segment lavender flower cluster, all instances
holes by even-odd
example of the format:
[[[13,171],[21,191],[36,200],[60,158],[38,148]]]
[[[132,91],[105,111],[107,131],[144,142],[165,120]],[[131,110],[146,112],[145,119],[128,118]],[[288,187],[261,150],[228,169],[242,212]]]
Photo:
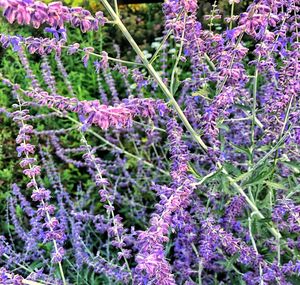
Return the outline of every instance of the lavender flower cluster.
[[[163,5],[164,21],[163,39],[149,60],[122,22],[117,4],[113,7],[107,0],[101,0],[105,11],[94,14],[81,7],[70,8],[59,2],[44,3],[32,0],[0,0],[3,19],[23,31],[25,25],[36,36],[22,36],[0,30],[0,45],[4,55],[0,69],[1,93],[6,99],[0,109],[0,125],[9,124],[15,137],[7,145],[15,144],[14,154],[0,146],[0,160],[18,160],[14,169],[14,183],[5,184],[6,193],[0,202],[6,204],[0,230],[0,284],[122,284],[145,285],[247,284],[251,285],[300,284],[300,198],[299,194],[300,170],[300,0],[254,0],[240,15],[234,15],[240,0],[229,0],[223,12],[214,4],[210,13],[199,20],[198,3],[193,0],[166,0]],[[87,32],[96,39],[111,22],[122,33],[137,56],[132,62],[116,43],[105,51],[95,45],[73,41],[73,29],[79,29],[79,34]],[[5,62],[7,56],[20,70],[12,76]],[[8,139],[4,135],[0,143]],[[83,69],[84,76],[77,71]]]
[[[101,11],[96,14],[94,18],[88,10],[86,10],[80,7],[74,8],[69,8],[65,6],[60,2],[53,2],[48,5],[39,1],[6,0],[2,0],[0,4],[3,9],[3,15],[11,24],[16,21],[20,25],[31,25],[35,28],[39,28],[44,23],[51,27],[58,28],[63,28],[66,23],[70,23],[74,27],[79,27],[83,33],[92,30],[97,30],[100,25],[104,25],[106,21]]]

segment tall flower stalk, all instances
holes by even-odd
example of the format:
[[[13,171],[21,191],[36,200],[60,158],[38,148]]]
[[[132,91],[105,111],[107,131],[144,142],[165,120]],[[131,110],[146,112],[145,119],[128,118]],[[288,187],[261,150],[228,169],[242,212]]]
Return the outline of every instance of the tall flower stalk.
[[[22,106],[20,98],[18,92],[18,86],[14,86],[14,90],[13,92],[18,100],[19,110],[14,113],[14,117],[16,122],[20,123],[20,129],[17,141],[21,144],[17,148],[18,156],[25,155],[20,164],[25,170],[22,172],[31,179],[27,186],[28,188],[32,188],[34,189],[31,196],[34,201],[41,202],[37,213],[41,217],[45,217],[47,227],[50,232],[46,234],[48,240],[52,240],[54,248],[54,253],[52,257],[52,263],[58,263],[60,273],[63,284],[65,285],[67,284],[61,262],[63,257],[64,252],[63,248],[58,246],[57,241],[63,239],[63,233],[56,232],[59,222],[56,218],[52,218],[51,215],[54,211],[54,206],[47,203],[50,198],[50,191],[45,189],[38,186],[37,177],[40,173],[40,168],[38,165],[34,165],[35,159],[29,155],[34,153],[34,146],[29,143],[30,135],[32,132],[32,126],[25,123],[29,116],[26,111],[27,110],[22,110]]]

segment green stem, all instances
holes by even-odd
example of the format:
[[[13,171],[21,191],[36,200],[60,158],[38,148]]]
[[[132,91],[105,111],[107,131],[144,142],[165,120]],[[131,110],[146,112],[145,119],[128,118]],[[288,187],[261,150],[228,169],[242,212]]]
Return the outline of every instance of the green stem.
[[[29,272],[31,273],[35,272],[29,267],[28,268],[21,264],[17,262],[14,263],[24,270]],[[2,256],[9,260],[11,259],[10,255],[9,257],[5,252]]]
[[[174,88],[175,80],[175,76],[177,68],[177,67],[179,63],[183,48],[184,38],[185,33],[186,17],[187,16],[185,12],[184,17],[184,28],[181,39],[180,43],[180,47],[177,55],[175,63],[172,70],[171,79],[170,87],[172,94],[176,94],[174,93],[176,92]]]
[[[161,132],[166,133],[166,130],[163,129],[155,126],[153,125],[150,126],[146,124],[133,120],[132,120],[134,124],[136,124],[144,127],[151,128],[154,130],[160,131]]]
[[[243,174],[239,176],[232,181],[237,182],[243,180],[250,176],[257,168],[265,162],[267,158],[271,156],[280,146],[284,141],[289,134],[292,127],[290,127],[282,137],[278,141],[275,146],[271,148],[272,149],[254,165],[252,167],[248,172]]]
[[[198,285],[202,285],[202,279],[201,275],[202,275],[203,266],[201,260],[201,258],[196,247],[194,243],[191,244],[193,250],[195,253],[199,261],[198,268]]]
[[[107,56],[108,60],[113,61],[118,63],[122,63],[128,65],[133,65],[144,66],[143,64],[129,61],[119,59]],[[89,54],[94,56],[97,57],[102,58],[104,57],[100,54],[98,54],[93,52],[89,52]],[[69,49],[69,46],[61,46],[61,48],[68,49]],[[82,49],[78,49],[78,51],[82,52],[86,52]]]
[[[154,168],[166,175],[169,176],[169,173],[147,161],[125,150],[113,144],[101,136],[97,133],[92,130],[93,129],[88,129],[87,131],[99,139],[106,144],[124,154],[129,157],[136,159],[137,161],[141,161],[144,164],[152,168]],[[65,116],[66,118],[75,123],[78,125],[80,124],[77,120],[69,116]],[[53,108],[51,108],[58,112],[60,113],[59,111]]]
[[[234,0],[231,5],[231,17],[229,29],[231,30],[233,25],[233,20],[232,20],[234,13],[234,2],[235,4]]]
[[[293,99],[294,98],[293,95],[290,99],[287,110],[285,114],[285,116],[282,128],[281,129],[280,136],[279,134],[280,141],[283,137],[283,135],[288,122],[289,117],[292,105]],[[275,154],[274,161],[274,166],[276,166],[279,154],[278,149],[277,149]]]
[[[115,11],[118,16],[119,16],[119,13],[118,4],[117,0],[114,0]]]
[[[142,66],[142,64],[134,62],[123,60],[111,57],[108,56],[108,58],[107,56],[108,60],[113,61],[119,63],[121,63],[129,65],[135,65]],[[96,53],[90,52],[91,55],[98,57],[104,57],[101,55]]]
[[[153,64],[157,57],[161,49],[162,49],[170,35],[172,34],[172,29],[170,29],[163,39],[163,40],[160,44],[160,45],[155,52],[151,59],[150,58],[149,64]]]
[[[161,43],[160,44],[160,45],[152,57],[149,62],[149,64],[152,64],[156,59],[158,55],[158,54],[166,42],[169,37],[172,33],[173,30],[171,28],[164,37]],[[180,17],[181,16],[183,11],[180,11],[175,21],[177,21]]]
[[[194,186],[199,186],[203,184],[207,179],[211,177],[217,173],[217,171],[213,171],[215,172],[212,172],[207,175],[203,177],[202,178],[199,182],[192,184]]]
[[[214,2],[212,6],[212,11],[210,17],[209,30],[212,31],[213,23],[213,19],[215,15],[215,10],[217,7],[217,1],[214,1]]]
[[[216,67],[210,58],[207,54],[208,53],[204,53],[204,57],[209,65],[212,69],[214,72],[216,69]]]
[[[253,157],[253,153],[255,141],[255,132],[256,118],[256,114],[257,98],[256,100],[258,81],[258,67],[256,66],[254,75],[253,86],[253,97],[252,114],[252,118],[251,133],[252,155]],[[260,62],[261,56],[259,55],[258,59],[258,63]]]
[[[249,233],[252,244],[253,247],[256,253],[259,254],[259,252],[258,252],[255,240],[252,234],[252,229],[251,222],[252,224],[251,216],[258,213],[254,212],[253,212],[249,218],[248,216],[249,229]],[[260,285],[264,285],[263,276],[263,271],[261,265],[261,263],[259,263],[259,267],[260,281]]]
[[[41,283],[39,280],[39,282],[28,280],[24,278],[21,280],[22,284],[27,285],[41,285],[50,284],[54,284],[52,283]],[[13,274],[7,273],[6,274],[7,277],[12,279],[14,276]],[[14,283],[6,283],[9,284],[16,284]]]
[[[279,267],[281,263],[281,251],[280,240],[279,238],[275,241],[277,241],[277,263]]]

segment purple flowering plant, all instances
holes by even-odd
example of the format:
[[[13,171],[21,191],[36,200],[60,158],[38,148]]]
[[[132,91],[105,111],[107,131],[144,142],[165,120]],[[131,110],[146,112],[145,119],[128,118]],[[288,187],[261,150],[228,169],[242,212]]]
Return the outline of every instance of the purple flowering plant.
[[[300,284],[300,151],[300,0],[255,0],[245,7],[239,0],[226,0],[224,12],[215,1],[209,14],[199,17],[199,0],[165,0],[162,6],[164,29],[148,50],[142,50],[124,24],[118,1],[101,0],[103,10],[93,13],[83,7],[69,7],[60,1],[47,3],[31,0],[0,0],[2,14],[0,32],[0,136],[0,188],[3,192],[0,197],[0,284],[109,284],[158,285],[247,284],[251,285]],[[108,28],[121,33],[128,42],[127,46],[119,45],[107,35]]]

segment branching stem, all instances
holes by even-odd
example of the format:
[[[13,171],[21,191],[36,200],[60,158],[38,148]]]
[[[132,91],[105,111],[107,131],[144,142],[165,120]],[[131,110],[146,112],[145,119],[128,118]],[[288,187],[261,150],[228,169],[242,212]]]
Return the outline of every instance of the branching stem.
[[[209,150],[207,146],[203,141],[200,136],[193,128],[189,122],[178,104],[175,99],[173,95],[163,81],[158,73],[149,62],[142,51],[134,40],[129,32],[118,16],[114,11],[110,5],[107,0],[100,0],[105,7],[117,25],[132,47],[136,53],[141,59],[144,65],[148,71],[160,87],[162,91],[170,101],[170,102],[176,111],[178,115],[189,132],[190,132],[194,139],[201,147],[205,151]]]

